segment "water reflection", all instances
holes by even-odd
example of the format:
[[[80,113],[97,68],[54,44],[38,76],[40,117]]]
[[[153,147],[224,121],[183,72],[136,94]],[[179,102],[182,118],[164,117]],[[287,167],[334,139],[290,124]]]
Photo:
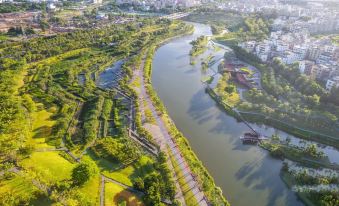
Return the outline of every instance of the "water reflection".
[[[295,194],[287,188],[280,178],[279,174],[282,163],[280,160],[273,159],[263,150],[255,146],[243,145],[239,139],[239,136],[248,129],[246,125],[229,116],[223,111],[216,104],[205,92],[204,87],[201,81],[202,76],[200,68],[200,59],[197,60],[195,65],[190,65],[190,59],[189,52],[191,48],[189,42],[201,35],[210,35],[210,27],[198,24],[194,24],[196,28],[196,32],[192,35],[176,39],[164,45],[157,50],[153,63],[153,76],[152,81],[157,92],[164,103],[176,125],[188,139],[193,149],[215,179],[217,185],[221,187],[225,195],[230,201],[232,205],[290,205],[297,206],[302,204],[297,198]],[[271,128],[255,125],[260,129],[268,133],[276,131]]]

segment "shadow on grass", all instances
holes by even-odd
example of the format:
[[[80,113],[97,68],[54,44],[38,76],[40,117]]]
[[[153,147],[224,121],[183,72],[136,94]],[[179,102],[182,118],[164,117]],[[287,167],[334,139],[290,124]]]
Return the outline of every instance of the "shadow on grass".
[[[46,195],[42,194],[38,194],[35,199],[32,199],[29,203],[29,205],[40,206],[52,205],[52,204],[56,202],[54,202],[47,197]]]
[[[135,170],[134,171],[130,176],[131,179],[134,179],[138,177],[144,178],[147,174],[149,174],[155,170],[152,163],[150,162],[145,163],[147,164],[141,164],[140,160],[139,162],[138,160],[133,166]]]
[[[98,167],[102,170],[111,172],[117,170],[120,166],[121,168],[121,164],[120,164],[116,162],[110,161],[106,159],[99,157],[91,150],[88,150],[87,155],[97,163]]]
[[[35,129],[32,131],[36,133],[34,134],[33,138],[39,138],[48,137],[52,132],[52,127],[48,126],[42,126],[40,127]]]
[[[127,190],[123,190],[114,196],[113,201],[116,205],[136,206],[139,206],[144,205],[137,199],[141,197],[139,197],[135,194],[132,193]]]

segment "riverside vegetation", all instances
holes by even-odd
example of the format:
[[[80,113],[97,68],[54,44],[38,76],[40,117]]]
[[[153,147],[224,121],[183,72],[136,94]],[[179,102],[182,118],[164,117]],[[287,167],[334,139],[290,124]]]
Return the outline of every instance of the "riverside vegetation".
[[[163,120],[171,136],[175,137],[175,140],[188,164],[191,170],[197,177],[198,182],[201,186],[202,190],[207,197],[210,204],[215,205],[230,205],[223,196],[220,188],[216,186],[213,179],[192,150],[184,136],[177,129],[170,119],[164,106],[154,90],[151,83],[152,67],[152,62],[154,54],[158,46],[160,46],[164,41],[163,37],[153,41],[153,44],[148,47],[143,49],[139,54],[135,56],[135,61],[128,67],[132,70],[140,67],[142,61],[144,61],[144,73],[143,73],[146,91],[160,116]],[[152,137],[150,133],[143,128],[141,118],[140,112],[137,112],[136,117],[136,125],[138,132],[152,141]],[[198,203],[192,199],[192,193],[187,192],[184,196],[187,205],[195,205]],[[136,91],[132,88],[135,87],[140,88],[140,84],[135,81],[126,87],[135,97],[137,96]],[[187,29],[186,33],[192,32],[193,27],[184,27]],[[182,182],[182,177],[179,183],[179,186],[184,187],[186,183]],[[137,100],[135,103],[136,108],[140,108],[140,106]],[[172,157],[171,159],[174,165],[178,164]],[[128,78],[132,77],[132,72],[129,72]],[[146,119],[147,118],[147,114],[145,110]],[[129,82],[127,78],[125,82]],[[143,59],[144,55],[146,59]]]
[[[171,120],[167,112],[165,107],[151,85],[151,78],[152,68],[151,63],[154,53],[155,47],[149,50],[149,52],[146,58],[145,65],[144,75],[146,82],[146,86],[147,92],[151,98],[156,107],[158,113],[160,113],[161,117],[164,121],[169,132],[171,136],[175,137],[175,139],[178,144],[180,150],[187,161],[193,173],[197,175],[198,181],[202,186],[202,189],[206,195],[209,201],[214,205],[230,205],[224,197],[223,197],[221,189],[215,185],[214,180],[192,150],[188,142],[181,132],[178,130]]]
[[[285,131],[299,137],[339,148],[338,129],[339,105],[337,88],[328,93],[320,83],[310,79],[299,72],[298,65],[285,65],[276,59],[267,65],[254,55],[237,46],[237,43],[250,40],[261,40],[266,38],[269,33],[269,26],[275,15],[268,13],[257,14],[246,16],[236,13],[230,13],[219,16],[214,14],[219,12],[216,8],[208,11],[199,10],[186,18],[196,22],[210,24],[214,35],[214,41],[224,44],[232,48],[233,54],[229,52],[225,54],[225,61],[230,61],[235,58],[256,67],[261,75],[261,90],[251,89],[242,92],[241,99],[238,92],[239,84],[231,78],[231,74],[225,72],[214,89],[207,88],[206,91],[231,115],[241,120],[246,120],[252,122],[266,124]],[[282,159],[286,158],[300,163],[306,168],[312,167],[337,169],[337,165],[331,164],[326,156],[325,158],[313,143],[304,148],[297,147],[284,142],[269,140],[259,145],[271,152],[272,156]],[[327,190],[305,190],[296,192],[307,205],[337,205],[339,198],[337,193]],[[285,173],[282,168],[282,178],[287,184],[292,186],[296,184],[291,176],[295,173]],[[228,33],[221,34],[222,29],[228,29]],[[304,182],[299,182],[299,185],[309,186]],[[325,186],[331,183],[325,181]],[[236,17],[238,21],[233,21]]]
[[[136,22],[123,25],[108,26],[103,28],[82,30],[50,37],[39,37],[20,42],[1,42],[0,47],[0,76],[1,80],[0,105],[1,110],[0,121],[0,156],[1,168],[0,185],[1,205],[22,205],[26,204],[39,205],[99,205],[99,199],[103,198],[106,205],[130,204],[132,200],[138,205],[163,205],[162,200],[167,200],[176,205],[174,183],[166,162],[167,156],[161,152],[156,158],[146,152],[143,148],[129,138],[126,129],[128,121],[126,115],[130,108],[114,90],[101,89],[96,86],[100,73],[118,59],[127,59],[122,68],[126,76],[119,81],[119,87],[133,97],[133,93],[128,86],[128,77],[131,73],[133,65],[140,61],[139,54],[149,47],[154,48],[154,42],[186,33],[190,31],[185,24],[166,20],[142,19]],[[226,201],[215,187],[212,179],[191,150],[186,141],[174,128],[193,171],[198,173],[211,201]],[[103,181],[104,185],[100,185],[100,176],[119,182],[143,192],[143,194],[128,192],[112,182]],[[152,141],[150,134],[140,128],[140,116],[136,115],[136,124],[138,133]],[[156,106],[164,111],[162,104],[159,99]],[[105,190],[104,197],[99,192],[102,186]]]
[[[195,56],[197,56],[201,54],[205,51],[206,51],[207,47],[206,46],[208,42],[208,38],[204,36],[200,36],[202,37],[199,37],[195,40],[194,40],[191,42],[192,48],[190,52],[190,55],[194,57]]]

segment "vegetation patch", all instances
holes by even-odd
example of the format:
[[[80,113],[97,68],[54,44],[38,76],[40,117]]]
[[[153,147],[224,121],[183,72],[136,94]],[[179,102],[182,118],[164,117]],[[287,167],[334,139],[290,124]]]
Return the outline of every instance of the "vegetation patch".
[[[36,110],[39,110],[31,113],[32,129],[32,137],[36,144],[34,145],[38,148],[53,148],[53,146],[48,144],[48,142],[49,138],[52,133],[52,129],[55,124],[55,120],[52,119],[55,109],[54,107],[50,108],[48,112],[45,108],[44,110],[42,104],[36,104]]]
[[[38,188],[32,185],[31,179],[20,176],[16,174],[11,173],[9,177],[5,178],[1,176],[0,185],[0,204],[3,205],[18,205],[35,200],[38,196],[42,195]]]
[[[147,156],[143,155],[136,161],[134,163],[123,168],[112,172],[103,170],[103,174],[104,174],[109,177],[125,184],[131,186],[133,186],[135,179],[139,177],[143,178],[148,174],[155,170],[153,166],[154,160]]]
[[[207,48],[208,38],[204,36],[201,36],[199,37],[195,40],[194,40],[191,42],[192,48],[190,51],[190,55],[194,57],[195,56],[197,56],[201,54],[206,51]]]
[[[120,206],[124,205],[131,206],[144,206],[144,205],[140,197],[139,197],[135,194],[116,184],[110,182],[106,182],[105,185],[105,206]]]
[[[36,174],[40,177],[42,181],[48,184],[53,184],[59,181],[65,180],[70,178],[72,170],[74,165],[59,155],[58,152],[33,152],[29,158],[25,159],[21,162],[21,166],[27,170]]]
[[[218,95],[220,98],[220,100],[224,102],[231,107],[233,107],[237,105],[240,101],[240,97],[235,84],[230,80],[230,73],[224,73],[222,77],[223,78],[220,78],[215,89],[215,91]]]

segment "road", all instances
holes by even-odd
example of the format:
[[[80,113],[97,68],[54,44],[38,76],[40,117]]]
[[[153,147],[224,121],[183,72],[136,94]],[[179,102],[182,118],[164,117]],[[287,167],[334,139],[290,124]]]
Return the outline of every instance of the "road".
[[[191,13],[189,12],[185,12],[187,13],[182,12],[178,12],[176,13],[172,13],[174,14],[166,15],[159,18],[172,19],[172,20],[175,19],[179,19],[187,16]]]

